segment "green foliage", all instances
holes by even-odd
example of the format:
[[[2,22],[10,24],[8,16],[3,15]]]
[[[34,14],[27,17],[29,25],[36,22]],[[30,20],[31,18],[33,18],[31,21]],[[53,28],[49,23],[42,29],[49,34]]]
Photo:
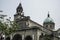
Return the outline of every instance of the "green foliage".
[[[16,30],[20,27],[19,26],[14,20],[13,25],[12,23],[10,24],[12,29],[15,30]]]
[[[3,24],[5,23],[0,22],[0,31],[3,31],[7,29],[7,25]]]
[[[5,23],[4,20],[3,22],[5,15],[2,16],[4,17],[0,16],[0,32],[4,33],[5,35],[9,35],[14,32],[15,32],[15,29],[16,31],[19,27],[19,26],[14,20],[13,23],[10,19],[12,18],[6,19]],[[2,20],[1,21],[1,19],[2,19]]]
[[[7,28],[5,32],[6,35],[8,35],[14,32],[15,32],[15,29],[16,31],[19,27],[17,23],[13,22],[14,23],[10,23],[10,27]]]
[[[14,32],[15,32],[15,29],[16,31],[19,27],[18,24],[14,22],[10,23],[10,27],[8,24],[0,22],[0,31],[4,32],[6,34],[4,35],[9,35]]]

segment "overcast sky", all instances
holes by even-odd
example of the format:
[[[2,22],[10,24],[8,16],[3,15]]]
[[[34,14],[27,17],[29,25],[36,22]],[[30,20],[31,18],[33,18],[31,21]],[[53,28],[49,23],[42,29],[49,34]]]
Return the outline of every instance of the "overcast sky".
[[[3,14],[8,15],[8,17],[13,17],[11,18],[13,21],[14,17],[15,12],[16,14],[16,9],[20,2],[21,2],[23,7],[24,13],[26,16],[30,16],[32,20],[42,25],[43,25],[43,23],[47,16],[49,10],[50,17],[54,20],[55,24],[55,29],[56,29],[60,28],[60,0],[20,0],[22,1],[18,0],[0,0],[0,10],[4,10],[3,11],[2,13],[0,11],[0,14]]]

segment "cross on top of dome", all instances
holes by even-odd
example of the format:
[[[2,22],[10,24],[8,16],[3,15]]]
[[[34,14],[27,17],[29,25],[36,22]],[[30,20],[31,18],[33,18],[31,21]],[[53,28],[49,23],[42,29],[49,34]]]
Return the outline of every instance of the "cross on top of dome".
[[[49,12],[48,10],[48,17],[50,17]]]

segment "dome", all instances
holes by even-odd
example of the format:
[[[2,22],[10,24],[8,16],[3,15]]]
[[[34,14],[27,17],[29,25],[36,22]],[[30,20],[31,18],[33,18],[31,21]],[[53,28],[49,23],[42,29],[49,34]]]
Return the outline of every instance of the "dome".
[[[49,17],[51,16],[48,14],[48,16],[45,20],[44,23],[54,23],[53,19]]]

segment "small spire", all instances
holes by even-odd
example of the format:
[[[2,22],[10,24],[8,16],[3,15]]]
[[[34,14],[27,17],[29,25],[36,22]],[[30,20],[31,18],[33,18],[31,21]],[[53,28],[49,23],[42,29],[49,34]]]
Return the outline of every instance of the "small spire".
[[[20,2],[19,7],[22,7],[22,4]]]
[[[19,7],[20,5],[22,8],[21,1],[21,0],[20,1]]]
[[[48,10],[48,17],[50,17],[49,12]]]
[[[22,13],[23,12],[23,8],[21,3],[20,3],[17,8],[17,12],[21,12]]]

